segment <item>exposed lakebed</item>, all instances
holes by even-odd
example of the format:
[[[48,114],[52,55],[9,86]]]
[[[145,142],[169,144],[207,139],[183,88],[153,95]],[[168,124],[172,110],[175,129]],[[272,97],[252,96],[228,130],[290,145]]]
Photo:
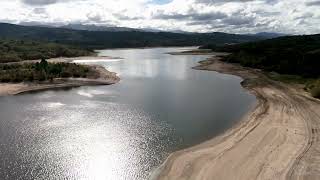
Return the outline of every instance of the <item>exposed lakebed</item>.
[[[117,72],[121,79],[118,84],[106,86],[83,87],[65,90],[46,91],[15,96],[0,97],[0,178],[5,179],[113,179],[119,180],[132,179],[147,179],[151,171],[162,163],[171,152],[197,144],[209,139],[229,128],[245,114],[253,105],[256,98],[243,89],[240,84],[241,78],[234,76],[190,69],[199,61],[205,59],[209,56],[199,56],[189,55],[173,56],[165,53],[170,52],[181,51],[181,48],[153,48],[151,49],[130,49],[100,50],[99,55],[119,57],[123,59],[103,60],[91,62],[105,66],[110,71]],[[80,63],[90,63],[90,60],[86,61],[82,59]]]

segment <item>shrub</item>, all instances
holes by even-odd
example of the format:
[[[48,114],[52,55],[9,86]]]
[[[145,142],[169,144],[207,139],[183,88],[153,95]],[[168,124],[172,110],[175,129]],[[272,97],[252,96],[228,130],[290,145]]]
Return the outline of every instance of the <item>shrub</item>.
[[[316,98],[320,98],[320,80],[319,80],[312,85],[313,86],[311,90],[310,91],[312,96]]]
[[[66,78],[67,78],[72,76],[72,73],[68,71],[64,71],[61,73],[61,77]]]

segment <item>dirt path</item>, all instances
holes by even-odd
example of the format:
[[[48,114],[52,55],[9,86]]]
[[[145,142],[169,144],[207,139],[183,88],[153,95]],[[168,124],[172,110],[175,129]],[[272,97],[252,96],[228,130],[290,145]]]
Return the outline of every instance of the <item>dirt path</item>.
[[[174,153],[169,157],[161,169],[161,172],[158,179],[166,180],[185,179],[196,180],[209,179],[226,180],[241,179],[245,180],[256,179],[320,179],[320,101],[311,98],[303,91],[294,87],[270,80],[258,71],[244,68],[236,65],[228,64],[213,59],[203,62],[200,66],[195,69],[216,71],[240,76],[245,79],[242,84],[246,88],[251,92],[256,95],[259,102],[257,106],[239,123],[233,128],[220,136],[194,147]]]

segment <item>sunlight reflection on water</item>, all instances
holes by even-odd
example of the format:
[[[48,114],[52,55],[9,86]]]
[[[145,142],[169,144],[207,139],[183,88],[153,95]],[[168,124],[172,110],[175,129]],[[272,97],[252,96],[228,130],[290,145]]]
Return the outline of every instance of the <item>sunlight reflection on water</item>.
[[[241,79],[237,77],[210,72],[195,71],[190,68],[207,56],[171,56],[164,53],[176,50],[176,48],[156,48],[150,49],[103,50],[99,52],[103,55],[125,58],[123,60],[97,62],[109,70],[117,72],[121,75],[121,82],[111,86],[83,87],[65,90],[48,91],[9,97],[0,97],[0,179],[76,179],[131,180],[145,180],[153,169],[160,165],[171,152],[193,145],[208,139],[229,127],[250,108],[255,98],[242,89],[239,83]]]

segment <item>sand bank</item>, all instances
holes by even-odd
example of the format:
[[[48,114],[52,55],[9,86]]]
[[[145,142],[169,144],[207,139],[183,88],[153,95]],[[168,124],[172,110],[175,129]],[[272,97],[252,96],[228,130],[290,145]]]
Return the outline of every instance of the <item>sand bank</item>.
[[[320,179],[320,101],[312,98],[300,88],[293,86],[270,80],[260,71],[242,67],[237,65],[224,63],[217,58],[212,58],[203,62],[194,69],[214,71],[240,76],[245,80],[241,84],[258,98],[258,105],[251,111],[237,124],[231,129],[219,136],[201,144],[190,148],[173,153],[162,166],[157,179],[166,180],[183,180],[187,179],[194,180],[227,180],[284,179]]]
[[[190,50],[179,52],[169,52],[166,54],[175,55],[205,55],[220,56],[224,56],[229,54],[230,53],[218,52],[214,52],[210,50],[202,49],[203,50],[199,49],[193,50],[195,49],[191,50]]]
[[[0,96],[13,95],[20,94],[26,92],[38,91],[45,90],[61,88],[67,88],[85,86],[108,85],[114,84],[120,81],[120,79],[115,72],[110,72],[103,67],[98,65],[88,65],[96,71],[98,72],[98,77],[90,78],[59,78],[52,80],[54,81],[38,82],[13,83],[0,83]],[[108,57],[82,57],[80,58],[58,58],[47,60],[50,62],[64,62],[68,63],[76,60],[83,59],[87,60],[93,59],[91,60],[104,59]],[[19,62],[22,63],[30,63],[30,60],[25,62]]]

